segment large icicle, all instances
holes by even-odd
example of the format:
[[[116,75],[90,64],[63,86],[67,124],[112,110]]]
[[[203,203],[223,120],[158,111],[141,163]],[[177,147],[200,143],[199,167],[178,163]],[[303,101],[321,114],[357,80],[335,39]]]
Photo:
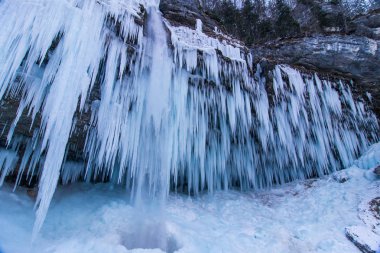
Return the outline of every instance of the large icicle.
[[[129,10],[115,1],[108,1],[101,5],[95,1],[60,1],[43,0],[31,2],[14,0],[0,3],[0,22],[5,26],[0,36],[0,45],[2,49],[0,53],[0,97],[4,96],[5,92],[15,93],[19,90],[23,90],[23,98],[18,111],[18,115],[13,123],[7,139],[10,141],[17,122],[24,110],[29,107],[29,113],[35,118],[37,112],[41,111],[42,118],[41,129],[41,151],[46,150],[39,186],[39,192],[37,200],[37,217],[34,229],[36,234],[40,229],[57,184],[72,126],[74,114],[78,107],[82,110],[88,94],[96,79],[100,62],[104,54],[104,45],[108,38],[105,30],[106,20],[110,15],[128,20],[122,31],[126,37],[137,35],[139,29],[133,28],[131,15],[136,15],[135,8],[132,3]],[[22,77],[21,81],[17,81],[16,77]],[[132,11],[131,14],[125,11]]]

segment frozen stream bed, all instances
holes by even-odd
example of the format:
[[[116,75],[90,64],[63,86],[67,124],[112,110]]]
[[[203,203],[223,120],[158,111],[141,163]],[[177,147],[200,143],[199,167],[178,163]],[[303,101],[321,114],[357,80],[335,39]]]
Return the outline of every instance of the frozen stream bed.
[[[161,252],[165,250],[169,252],[285,252],[360,252],[356,246],[346,238],[345,227],[368,226],[364,222],[371,223],[374,219],[360,213],[359,207],[380,195],[380,180],[367,166],[378,166],[380,158],[380,144],[373,146],[354,166],[321,179],[300,181],[271,189],[257,192],[242,192],[236,191],[218,192],[213,195],[207,194],[197,197],[176,194],[170,195],[165,205],[151,203],[142,208],[132,207],[124,189],[106,184],[89,185],[84,183],[59,187],[55,195],[42,231],[34,243],[30,243],[33,224],[35,217],[33,209],[34,200],[26,193],[26,189],[19,188],[13,193],[11,185],[5,185],[0,191],[0,253],[51,252]]]

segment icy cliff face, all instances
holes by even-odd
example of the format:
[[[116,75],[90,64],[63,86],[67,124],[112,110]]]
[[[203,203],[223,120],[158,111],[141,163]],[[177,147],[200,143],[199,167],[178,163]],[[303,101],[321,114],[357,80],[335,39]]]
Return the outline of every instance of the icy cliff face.
[[[39,187],[35,233],[40,229],[59,179],[66,183],[78,180],[99,180],[123,183],[137,200],[146,195],[164,199],[171,189],[193,193],[205,190],[225,189],[238,186],[242,189],[266,187],[296,179],[322,175],[336,170],[353,162],[361,150],[377,139],[378,125],[375,117],[361,100],[354,100],[348,84],[342,81],[320,80],[317,75],[305,75],[285,65],[275,67],[272,80],[266,80],[261,74],[260,66],[252,66],[252,57],[240,45],[209,37],[202,33],[202,25],[199,20],[195,29],[173,26],[158,13],[158,2],[73,0],[37,0],[33,1],[5,0],[0,3],[0,22],[4,27],[0,34],[0,97],[3,101],[16,96],[19,102],[17,115],[9,125],[2,125],[2,132],[7,135],[7,147],[0,152],[0,184],[7,175],[17,174],[17,179],[39,177]],[[82,130],[87,134],[81,159],[76,164],[66,158],[69,138],[76,133],[77,120],[85,113],[92,115]],[[13,134],[23,113],[31,119],[30,128],[32,138]],[[93,95],[94,91],[99,93],[98,100]]]

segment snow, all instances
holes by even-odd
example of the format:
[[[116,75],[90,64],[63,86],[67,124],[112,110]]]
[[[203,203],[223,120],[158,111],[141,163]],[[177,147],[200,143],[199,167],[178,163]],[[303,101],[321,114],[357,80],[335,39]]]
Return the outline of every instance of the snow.
[[[376,204],[380,203],[380,196],[376,197],[378,198],[372,199],[370,197],[366,199],[359,205],[358,209],[359,213],[359,217],[363,222],[365,224],[375,233],[379,235],[380,235],[380,219],[379,221],[380,213],[371,205],[373,202],[378,203]]]
[[[196,19],[196,27],[195,27],[197,32],[200,33],[202,32],[202,25],[203,25],[201,20],[200,19]]]
[[[219,41],[221,40],[214,38],[208,36],[202,32],[202,24],[199,19],[196,23],[196,29],[194,30],[187,27],[180,26],[178,27],[173,27],[168,24],[169,28],[171,32],[171,42],[175,48],[175,54],[174,58],[179,60],[179,67],[187,63],[187,54],[191,54],[199,50],[205,54],[211,57],[216,58],[216,50],[220,50],[221,53],[226,57],[234,61],[237,61],[245,63],[243,59],[241,50],[244,47],[236,43],[232,43],[226,40]],[[217,76],[218,72],[217,71],[213,71]],[[181,62],[184,60],[186,62]]]
[[[4,253],[21,252],[152,252],[228,252],[354,252],[360,252],[345,236],[345,228],[358,236],[356,239],[372,243],[372,248],[376,249],[376,235],[363,223],[358,207],[368,200],[379,196],[380,180],[368,180],[365,176],[366,171],[355,166],[336,173],[346,173],[347,181],[341,183],[328,176],[319,179],[301,180],[271,189],[252,192],[218,191],[213,194],[202,194],[197,197],[192,197],[179,194],[170,194],[165,204],[156,201],[133,205],[123,187],[109,184],[73,184],[59,187],[51,205],[45,224],[35,242],[30,244],[34,215],[32,209],[34,202],[26,193],[25,188],[20,188],[14,193],[11,186],[6,184],[0,192],[0,201],[7,204],[0,206],[0,227],[5,228],[0,231],[0,248]],[[376,144],[370,148],[379,150],[380,145]],[[372,163],[371,159],[367,159],[367,163]]]
[[[374,56],[375,56],[378,49],[378,44],[376,40],[369,39],[368,41],[368,45],[369,53],[373,55]]]
[[[375,167],[379,165],[380,163],[380,143],[378,143],[373,145],[368,149],[366,151],[359,159],[355,160],[354,164],[359,167],[365,169],[370,169]]]
[[[363,252],[375,252],[379,249],[380,245],[380,236],[372,232],[369,228],[362,226],[352,226],[345,229],[347,234],[359,247],[363,247],[366,251]]]

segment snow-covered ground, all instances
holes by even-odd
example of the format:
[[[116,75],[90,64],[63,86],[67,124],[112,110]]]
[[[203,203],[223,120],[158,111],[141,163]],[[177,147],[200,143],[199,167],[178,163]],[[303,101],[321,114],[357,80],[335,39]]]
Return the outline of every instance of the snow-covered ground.
[[[258,192],[245,192],[231,191],[193,197],[173,193],[163,206],[156,203],[141,204],[136,207],[131,205],[127,193],[120,187],[114,187],[108,184],[76,184],[58,188],[41,233],[34,243],[30,243],[34,219],[33,205],[34,201],[21,187],[13,194],[11,185],[5,185],[0,191],[0,253],[55,252],[162,252],[162,248],[168,252],[276,252],[280,253],[311,252],[361,252],[345,237],[345,227],[357,226],[367,229],[362,220],[373,222],[366,213],[359,214],[367,202],[380,195],[380,181],[370,169],[366,168],[368,161],[375,167],[374,161],[380,150],[380,145],[372,147],[355,166],[318,180],[299,181],[275,188]],[[376,234],[370,234],[377,240]]]

